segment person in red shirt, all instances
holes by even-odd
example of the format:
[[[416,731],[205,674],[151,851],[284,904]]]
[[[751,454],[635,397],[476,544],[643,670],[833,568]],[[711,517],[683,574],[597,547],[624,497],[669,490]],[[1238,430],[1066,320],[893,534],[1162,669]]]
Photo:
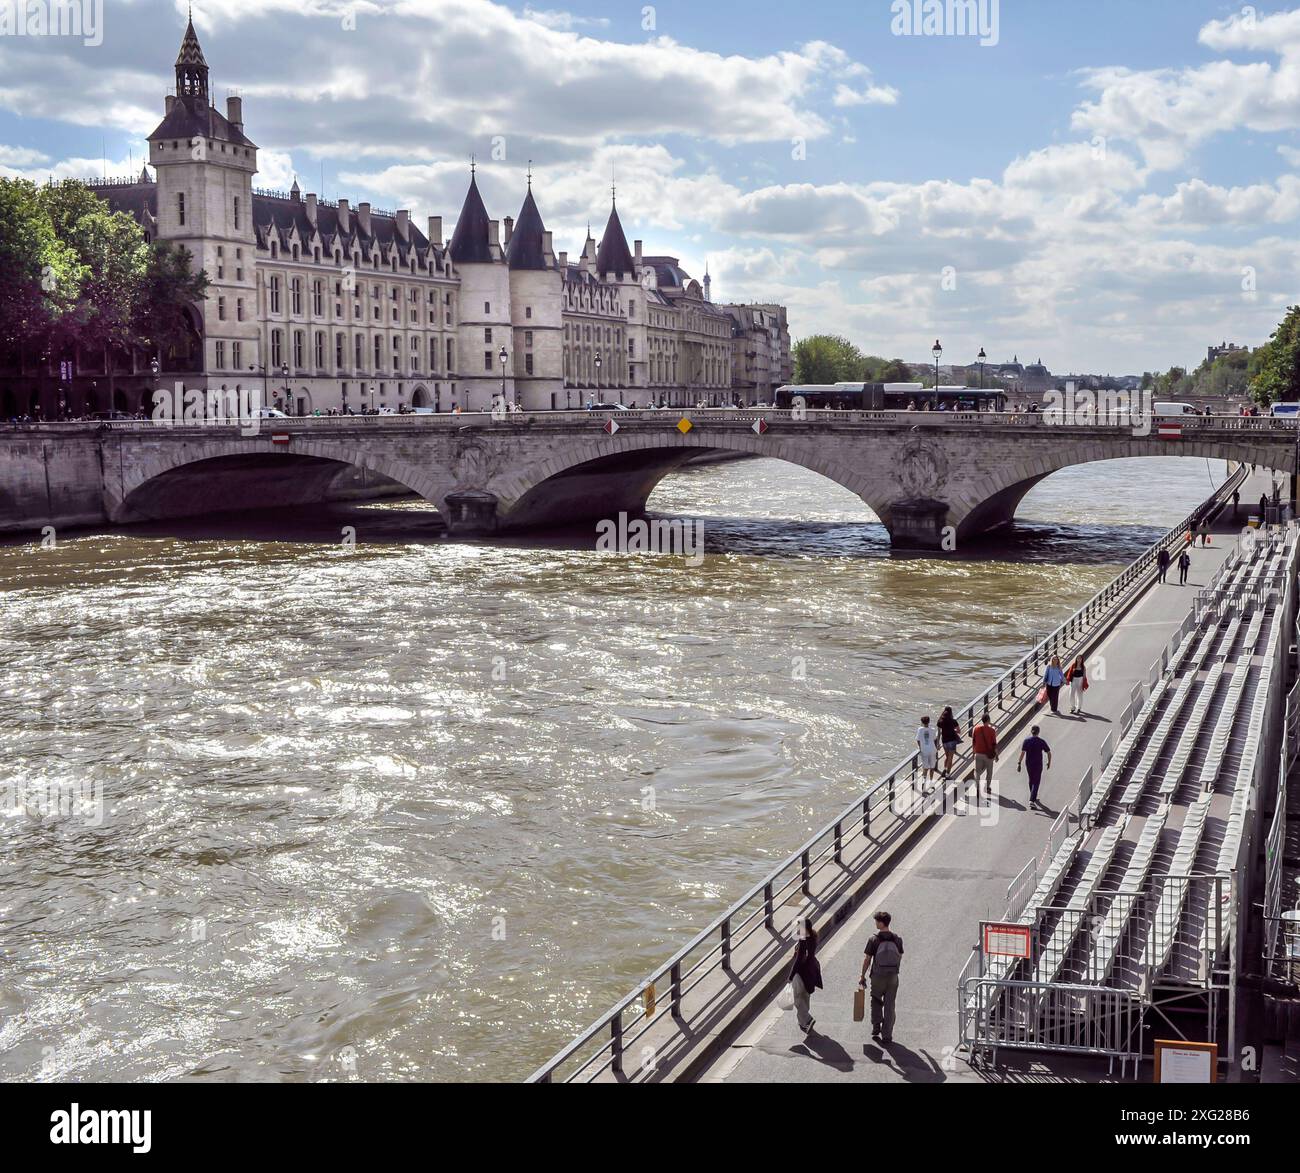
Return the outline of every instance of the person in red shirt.
[[[982,714],[980,722],[975,727],[972,737],[972,747],[974,754],[976,787],[977,791],[982,773],[986,778],[986,793],[992,794],[993,768],[998,756],[997,739],[997,732],[991,721],[987,711]]]

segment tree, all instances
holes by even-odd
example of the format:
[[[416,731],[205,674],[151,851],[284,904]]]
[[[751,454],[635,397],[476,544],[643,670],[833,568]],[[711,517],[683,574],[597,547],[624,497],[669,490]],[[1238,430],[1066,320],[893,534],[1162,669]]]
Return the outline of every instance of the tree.
[[[1283,320],[1268,342],[1259,350],[1256,365],[1256,372],[1250,384],[1251,395],[1264,407],[1278,401],[1294,401],[1300,398],[1300,306],[1290,306]]]
[[[801,385],[828,385],[840,382],[864,382],[866,360],[857,347],[843,337],[828,335],[815,335],[797,342],[792,348],[795,365],[794,383]]]
[[[28,181],[0,178],[0,347],[6,350],[26,344],[43,349],[57,323],[76,306],[83,273],[73,250],[57,238],[54,227],[40,202],[38,188]]]
[[[133,334],[138,343],[154,353],[163,353],[173,348],[180,349],[188,336],[184,310],[187,305],[205,297],[209,282],[205,270],[194,273],[191,266],[192,256],[186,249],[155,242],[149,250],[145,270],[136,296],[132,326]]]

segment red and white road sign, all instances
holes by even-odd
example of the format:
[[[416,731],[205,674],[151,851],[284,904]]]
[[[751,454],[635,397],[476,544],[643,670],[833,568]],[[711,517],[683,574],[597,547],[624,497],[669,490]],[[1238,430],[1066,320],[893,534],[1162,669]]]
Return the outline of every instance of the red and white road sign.
[[[1160,423],[1157,428],[1157,435],[1162,438],[1181,438],[1182,434],[1182,425],[1174,423]]]
[[[271,440],[273,444],[282,445],[286,445],[290,443],[292,437],[287,433],[272,433]]]
[[[760,418],[752,425],[752,429],[756,434],[761,436],[769,430],[769,426],[764,418]]]
[[[604,431],[611,436],[620,430],[620,426],[614,419],[610,418],[604,423],[603,428]]]
[[[983,953],[987,956],[996,956],[1022,958],[1029,958],[1031,954],[1031,926],[1013,924],[985,923],[984,928]]]

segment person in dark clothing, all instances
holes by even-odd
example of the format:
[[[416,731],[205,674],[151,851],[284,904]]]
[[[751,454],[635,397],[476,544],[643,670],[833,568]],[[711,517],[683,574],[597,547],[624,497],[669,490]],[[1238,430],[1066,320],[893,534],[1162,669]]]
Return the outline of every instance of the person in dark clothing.
[[[799,1027],[806,1033],[811,1032],[815,1022],[810,1012],[810,1000],[813,990],[823,988],[820,965],[816,957],[818,937],[810,919],[803,920],[803,930],[797,943],[794,961],[789,977],[797,1013]]]
[[[1233,515],[1234,521],[1237,519],[1240,497],[1239,490],[1234,490],[1232,495],[1233,509]]]
[[[1162,583],[1166,581],[1166,576],[1170,563],[1170,555],[1168,550],[1162,547],[1158,552],[1157,559],[1158,577],[1158,581]]]
[[[1190,555],[1185,547],[1178,560],[1179,580],[1179,585],[1186,585],[1191,562]]]
[[[945,707],[938,721],[938,730],[941,744],[945,754],[945,760],[941,779],[947,780],[950,776],[955,752],[962,739],[959,723],[955,719],[951,706]]]
[[[1268,507],[1268,500],[1267,495],[1262,493],[1259,502],[1259,513],[1261,526],[1267,523]]]
[[[1030,790],[1030,807],[1038,806],[1038,793],[1046,756],[1046,768],[1051,769],[1051,748],[1040,736],[1040,727],[1036,725],[1031,728],[1031,736],[1022,743],[1021,751],[1017,764],[1017,773],[1021,771],[1022,765],[1026,767]]]
[[[864,953],[860,981],[860,985],[866,987],[870,965],[872,1037],[887,1043],[891,1043],[896,1016],[895,1012],[903,945],[902,938],[890,931],[891,918],[889,912],[879,911],[873,916],[877,932],[868,940]]]

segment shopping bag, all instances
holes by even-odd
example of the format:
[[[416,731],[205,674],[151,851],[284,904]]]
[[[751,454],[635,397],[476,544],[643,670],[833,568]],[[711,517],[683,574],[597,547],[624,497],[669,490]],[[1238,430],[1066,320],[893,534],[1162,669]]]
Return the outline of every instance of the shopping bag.
[[[791,987],[788,983],[782,990],[777,999],[778,1007],[783,1011],[789,1011],[794,1009],[795,1002],[793,992]]]
[[[1041,705],[1047,703],[1048,699],[1048,691],[1046,686],[1044,685],[1040,690],[1037,696],[1037,703]]]
[[[853,1011],[853,1022],[860,1022],[864,1020],[865,1016],[865,1008],[866,992],[864,988],[860,987],[854,992]]]

